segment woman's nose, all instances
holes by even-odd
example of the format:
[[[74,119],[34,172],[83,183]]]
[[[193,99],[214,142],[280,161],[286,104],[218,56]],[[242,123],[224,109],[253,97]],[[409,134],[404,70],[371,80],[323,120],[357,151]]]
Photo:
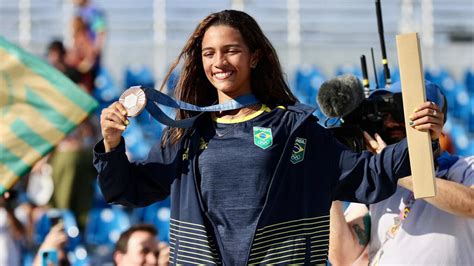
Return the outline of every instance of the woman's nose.
[[[225,54],[219,53],[217,53],[215,57],[215,66],[219,67],[226,66],[228,64],[227,57],[226,58]]]

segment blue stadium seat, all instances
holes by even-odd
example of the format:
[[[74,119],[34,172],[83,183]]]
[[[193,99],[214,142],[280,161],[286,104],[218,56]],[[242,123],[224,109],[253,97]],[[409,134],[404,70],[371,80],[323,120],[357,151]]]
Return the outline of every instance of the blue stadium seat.
[[[425,68],[425,72],[424,75],[425,79],[433,82],[437,84],[442,86],[444,80],[448,78],[453,79],[452,75],[446,69],[442,67],[434,67],[430,68]]]
[[[170,197],[162,201],[153,204],[143,208],[137,208],[132,211],[132,219],[133,223],[145,223],[152,224],[158,229],[159,235],[159,240],[169,243],[170,217]]]
[[[467,69],[464,74],[464,84],[466,87],[468,91],[468,93],[472,96],[470,97],[474,97],[474,69]]]
[[[102,208],[106,208],[110,206],[105,200],[103,196],[98,183],[98,181],[97,177],[95,181],[94,179],[94,185],[93,183],[94,188],[93,199],[92,207],[93,209],[95,208],[97,209]]]
[[[89,257],[88,254],[86,247],[82,245],[78,245],[73,251],[69,251],[67,254],[71,266],[87,266],[92,265]]]
[[[457,122],[453,122],[449,133],[453,140],[455,149],[455,153],[460,155],[463,156],[469,156],[473,154],[471,150],[470,150],[472,146],[471,145],[472,141],[470,142],[468,137],[468,133],[464,126],[464,125],[461,124]]]
[[[111,75],[105,67],[100,67],[98,71],[97,77],[95,79],[95,88],[92,94],[95,99],[99,102],[99,108],[97,108],[98,115],[102,109],[108,106],[113,102],[119,99],[122,92],[115,84]]]
[[[341,65],[343,66],[338,66],[335,71],[335,75],[337,76],[347,74],[352,74],[359,78],[361,81],[362,79],[362,73],[361,68],[360,66],[348,65]]]
[[[462,106],[462,110],[460,110],[460,116],[462,123],[466,125],[467,129],[470,133],[474,133],[474,96],[472,96],[468,98],[468,102],[467,104]]]
[[[455,118],[460,119],[464,119],[462,118],[466,116],[466,112],[468,116],[469,115],[468,111],[470,102],[470,99],[469,95],[463,85],[460,84],[460,85],[455,91],[453,102],[448,100],[448,107],[451,103],[452,106],[449,111]]]
[[[144,136],[146,140],[155,141],[159,139],[160,139],[162,131],[164,127],[164,125],[155,120],[146,109],[137,117],[137,120],[140,126]],[[175,117],[174,113],[169,115],[172,119]],[[161,109],[166,113],[166,108],[162,107]]]
[[[398,66],[393,68],[390,68],[390,75],[392,84],[396,82],[400,81],[400,74]],[[383,68],[382,68],[378,70],[377,71],[378,75],[377,75],[380,88],[384,88],[385,86],[385,78]],[[372,77],[371,72],[369,69],[369,76],[371,87],[372,88],[375,88],[375,85],[372,87],[372,84],[375,84],[375,81]]]
[[[92,209],[89,213],[88,219],[85,230],[85,241],[88,246],[104,246],[113,248],[121,233],[130,227],[130,219],[127,213],[121,208],[117,206],[111,206],[113,207],[98,209],[100,208]]]
[[[154,88],[155,86],[155,79],[153,76],[152,70],[148,67],[143,65],[133,65],[126,67],[125,71],[124,84],[124,88],[128,88],[132,86],[136,86],[139,85],[144,86],[148,88]]]
[[[52,226],[53,219],[60,218],[63,222],[65,231],[68,237],[68,240],[65,248],[68,251],[74,250],[81,242],[80,232],[79,231],[75,217],[71,210],[65,209],[51,209],[44,213],[41,217],[36,223],[34,233],[33,240],[36,245],[40,245],[44,240],[46,236],[49,232]]]
[[[171,96],[173,93],[174,89],[176,86],[179,79],[180,71],[175,69],[171,74],[168,80],[167,85],[168,92]]]
[[[125,140],[126,148],[127,152],[132,160],[140,160],[145,159],[148,153],[150,148],[148,144],[145,140],[145,135],[144,137],[143,131],[139,124],[134,121],[130,123],[126,130],[124,131],[123,136]]]
[[[298,68],[296,72],[294,86],[293,91],[296,97],[303,103],[311,105],[316,105],[316,100],[317,92],[319,88],[326,78],[319,69],[313,66],[303,66]]]

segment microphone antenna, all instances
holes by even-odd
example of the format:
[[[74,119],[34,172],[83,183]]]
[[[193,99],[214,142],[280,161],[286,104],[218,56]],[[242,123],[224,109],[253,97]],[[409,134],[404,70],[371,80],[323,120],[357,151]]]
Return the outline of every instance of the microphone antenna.
[[[360,58],[362,72],[363,80],[364,93],[366,98],[368,98],[370,94],[370,88],[368,76],[367,66],[366,59],[365,55],[361,55]]]
[[[376,89],[380,88],[380,86],[378,80],[378,76],[376,68],[374,54],[374,50],[372,46],[371,49],[372,63],[373,67],[375,80],[376,86],[375,90]]]
[[[382,56],[382,61],[383,65],[385,82],[385,86],[386,88],[390,87],[391,83],[391,79],[390,72],[387,59],[385,43],[384,34],[382,15],[381,5],[380,0],[376,0],[375,2],[376,8],[377,21],[379,37],[380,41]]]

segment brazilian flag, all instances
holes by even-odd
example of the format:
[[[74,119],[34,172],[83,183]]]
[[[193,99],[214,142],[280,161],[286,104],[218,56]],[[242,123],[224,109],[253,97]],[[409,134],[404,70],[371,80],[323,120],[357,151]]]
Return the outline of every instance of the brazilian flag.
[[[34,163],[49,152],[70,132],[88,116],[97,106],[97,102],[64,75],[44,61],[26,52],[0,36],[0,196],[6,190],[12,187],[18,179],[29,171]]]

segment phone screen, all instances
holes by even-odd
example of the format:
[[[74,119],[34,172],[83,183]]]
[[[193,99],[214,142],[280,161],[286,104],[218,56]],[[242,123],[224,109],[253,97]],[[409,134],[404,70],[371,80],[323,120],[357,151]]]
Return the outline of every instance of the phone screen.
[[[41,258],[41,266],[57,266],[58,264],[58,258],[57,251],[53,249],[49,250],[40,251],[42,252],[40,254]]]

